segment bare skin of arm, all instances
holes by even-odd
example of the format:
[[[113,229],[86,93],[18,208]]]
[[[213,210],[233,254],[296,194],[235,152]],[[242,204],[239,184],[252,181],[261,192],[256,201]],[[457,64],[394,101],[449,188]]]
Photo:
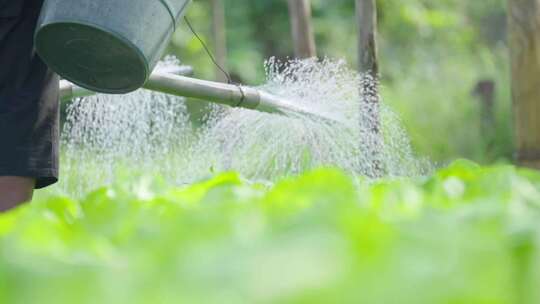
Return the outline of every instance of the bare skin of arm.
[[[23,177],[5,176],[0,176],[0,213],[7,211],[16,207],[25,202],[31,201],[35,184],[35,180],[32,178]]]

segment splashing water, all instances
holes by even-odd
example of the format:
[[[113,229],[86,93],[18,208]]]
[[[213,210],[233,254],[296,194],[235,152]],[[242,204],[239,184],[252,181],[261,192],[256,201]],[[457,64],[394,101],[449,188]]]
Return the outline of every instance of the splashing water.
[[[176,158],[186,158],[182,154],[190,143],[193,134],[184,99],[180,97],[156,93],[146,90],[139,90],[126,95],[113,95],[101,94],[76,100],[69,105],[62,135],[62,165],[61,188],[71,194],[82,194],[97,187],[110,184],[121,175],[124,180],[131,180],[124,175],[136,176],[145,175],[157,175],[167,178],[175,178],[177,168],[168,165],[169,161],[174,163]],[[179,66],[179,62],[171,56],[158,64],[157,69]]]
[[[183,98],[140,90],[125,96],[100,95],[75,101],[69,107],[63,134],[64,155],[63,188],[76,193],[82,193],[97,186],[110,183],[123,171],[132,175],[158,175],[177,183],[189,183],[222,171],[235,170],[247,179],[268,181],[321,166],[335,166],[352,173],[370,177],[419,175],[425,173],[430,167],[427,162],[419,160],[414,156],[407,136],[397,116],[379,100],[376,81],[368,76],[363,76],[347,68],[345,61],[307,59],[284,62],[270,58],[265,65],[268,82],[259,88],[292,101],[294,106],[322,116],[339,117],[337,121],[310,115],[294,113],[284,116],[216,105],[211,106],[204,126],[199,130],[192,130]],[[170,56],[165,62],[159,63],[162,67],[180,64]]]
[[[190,163],[200,167],[204,163],[211,163],[213,168],[220,170],[235,170],[252,179],[272,179],[291,174],[295,174],[320,166],[336,166],[350,172],[372,177],[381,176],[419,175],[426,170],[425,164],[414,157],[408,138],[395,114],[382,104],[372,103],[369,99],[380,99],[375,90],[360,90],[361,87],[375,87],[375,80],[367,76],[362,76],[346,67],[345,62],[326,59],[319,61],[315,59],[295,60],[283,63],[271,58],[266,64],[268,82],[260,88],[293,101],[296,106],[324,116],[340,116],[340,121],[329,120],[312,115],[299,115],[279,116],[242,109],[226,109],[220,106],[214,107],[213,113],[192,154],[197,157]]]

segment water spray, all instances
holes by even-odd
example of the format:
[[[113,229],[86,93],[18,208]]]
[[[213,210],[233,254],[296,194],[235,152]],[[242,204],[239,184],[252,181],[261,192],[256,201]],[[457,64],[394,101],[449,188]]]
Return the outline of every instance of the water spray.
[[[62,137],[64,177],[61,188],[73,195],[80,195],[94,189],[95,185],[112,184],[125,171],[134,183],[139,183],[138,177],[159,176],[176,184],[182,185],[205,179],[220,172],[233,171],[250,180],[265,183],[323,166],[337,167],[353,174],[372,176],[381,169],[373,165],[375,160],[383,164],[387,176],[410,176],[429,170],[429,165],[415,158],[406,134],[395,114],[382,103],[379,107],[381,129],[384,133],[384,144],[378,154],[372,154],[373,147],[380,144],[380,132],[374,132],[372,127],[376,122],[368,105],[362,105],[359,87],[363,76],[348,68],[346,62],[327,59],[293,60],[282,63],[272,58],[265,63],[266,81],[256,88],[241,88],[248,97],[255,96],[257,103],[245,99],[239,107],[242,96],[239,86],[210,82],[172,74],[165,68],[181,65],[176,58],[166,58],[158,67],[147,83],[148,89],[138,90],[125,95],[113,94],[98,94],[84,98],[77,98],[67,105]],[[192,116],[196,112],[188,108],[185,98],[176,96],[180,90],[185,95],[214,101],[200,118],[202,126],[194,126]],[[95,94],[63,80],[64,96]],[[277,114],[268,114],[260,108],[269,103]],[[345,123],[323,118],[331,115],[345,118]],[[264,96],[249,95],[252,91]]]

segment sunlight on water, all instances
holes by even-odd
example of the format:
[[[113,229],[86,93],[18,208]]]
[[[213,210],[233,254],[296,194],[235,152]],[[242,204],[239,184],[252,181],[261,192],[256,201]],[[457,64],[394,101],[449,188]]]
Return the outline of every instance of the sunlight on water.
[[[293,102],[292,106],[318,115],[291,113],[285,116],[217,105],[211,106],[203,127],[195,131],[191,126],[184,98],[142,90],[126,95],[99,95],[77,100],[70,104],[63,134],[62,180],[60,188],[73,195],[86,193],[90,189],[112,183],[121,175],[124,184],[127,176],[158,176],[178,184],[183,184],[206,178],[218,172],[232,170],[251,180],[271,182],[280,177],[296,174],[321,166],[335,166],[352,173],[372,177],[395,176],[414,176],[424,174],[430,170],[429,162],[417,159],[412,151],[408,137],[397,116],[379,100],[376,81],[348,69],[345,62],[328,59],[293,60],[285,63],[270,58],[266,63],[267,83],[259,88],[282,97]],[[180,64],[176,59],[169,57],[157,68]],[[318,116],[339,118],[327,119]]]

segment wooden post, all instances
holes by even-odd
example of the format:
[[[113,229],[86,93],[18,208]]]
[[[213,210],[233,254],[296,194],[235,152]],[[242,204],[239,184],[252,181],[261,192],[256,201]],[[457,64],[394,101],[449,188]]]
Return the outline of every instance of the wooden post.
[[[376,178],[384,176],[384,166],[381,152],[384,147],[384,141],[381,133],[380,114],[380,100],[378,84],[377,32],[377,9],[375,0],[356,0],[356,9],[358,28],[358,64],[359,70],[363,75],[359,90],[361,99],[360,106],[360,129],[362,133],[360,135],[361,146],[371,158],[373,171],[368,173],[371,177]]]
[[[358,51],[359,71],[363,73],[370,73],[376,78],[378,74],[377,34],[377,17],[376,0],[356,0],[356,9],[359,34],[358,45]]]
[[[315,40],[311,23],[311,8],[309,0],[288,0],[289,11],[295,55],[298,58],[308,58],[317,56]]]
[[[227,51],[226,30],[225,9],[223,4],[223,0],[211,0],[212,10],[212,30],[214,43],[215,53],[215,57],[218,64],[226,71],[228,70],[227,63],[227,59],[228,55]],[[215,76],[217,81],[227,82],[227,78],[220,69],[216,67],[215,72]]]
[[[511,79],[514,120],[514,127],[517,150],[515,155],[519,164],[533,168],[540,169],[540,0],[508,0],[509,41],[511,65]]]

